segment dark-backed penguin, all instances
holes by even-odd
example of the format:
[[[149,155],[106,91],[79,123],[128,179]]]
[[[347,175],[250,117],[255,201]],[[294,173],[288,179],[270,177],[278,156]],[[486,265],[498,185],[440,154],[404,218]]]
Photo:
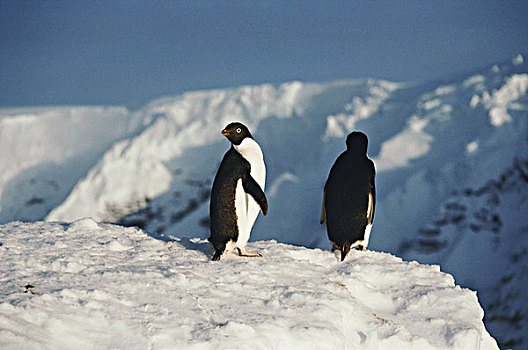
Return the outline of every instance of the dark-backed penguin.
[[[210,208],[210,228],[211,234],[209,239],[215,250],[212,260],[219,260],[222,254],[237,249],[240,256],[248,256],[255,257],[261,255],[257,253],[246,251],[245,246],[249,239],[251,230],[260,210],[266,215],[268,208],[267,199],[264,192],[266,172],[262,150],[245,125],[238,122],[228,124],[221,132],[231,143],[231,148],[225,153],[214,180],[211,193]]]
[[[375,188],[375,167],[373,161],[367,157],[368,138],[363,132],[351,132],[346,139],[347,149],[337,159],[331,169],[324,188],[322,211],[320,223],[322,224],[326,219],[328,236],[332,246],[332,251],[337,250],[341,251],[341,262],[345,258],[351,247],[357,246],[357,250],[364,250],[368,246],[374,215],[376,197]]]

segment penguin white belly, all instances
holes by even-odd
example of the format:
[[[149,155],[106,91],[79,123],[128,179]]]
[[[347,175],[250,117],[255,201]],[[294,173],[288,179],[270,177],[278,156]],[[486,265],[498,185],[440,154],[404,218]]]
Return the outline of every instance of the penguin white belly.
[[[369,197],[367,211],[367,218],[368,222],[372,222],[372,217],[374,208],[373,207],[374,204],[373,199],[372,192],[369,192]],[[369,243],[369,240],[372,227],[372,223],[369,223],[366,227],[362,244],[364,248],[368,248],[367,247]]]
[[[363,237],[363,239],[355,241],[353,244],[351,244],[352,247],[357,246],[361,246],[366,249],[368,247],[370,235],[372,227],[372,224],[368,224],[365,229]]]
[[[364,247],[366,249],[369,243],[370,236],[372,227],[372,224],[367,224],[363,237],[364,238],[353,243],[352,246],[360,245]],[[369,198],[367,210],[367,220],[370,220],[370,216],[372,215],[373,207],[373,200],[372,195],[373,194],[369,193]]]
[[[258,203],[248,194],[246,194],[242,186],[241,180],[238,181],[236,190],[235,199],[235,205],[237,212],[239,235],[237,242],[237,246],[243,250],[250,236],[251,230],[260,210]],[[262,152],[259,145],[252,139],[246,137],[240,145],[233,147],[250,163],[251,169],[250,173],[264,192],[265,184],[266,171]]]
[[[245,192],[242,184],[242,180],[239,179],[236,186],[235,195],[235,209],[237,218],[238,234],[238,238],[236,244],[236,246],[240,248],[244,248],[246,244],[249,239],[250,233],[246,228],[248,225],[248,217],[249,205],[248,196]]]
[[[250,138],[247,138],[242,141],[240,145],[234,145],[235,150],[239,152],[251,165],[251,175],[256,181],[260,186],[263,191],[265,190],[265,181],[266,173],[265,164],[263,158],[263,154],[261,149],[257,142]]]

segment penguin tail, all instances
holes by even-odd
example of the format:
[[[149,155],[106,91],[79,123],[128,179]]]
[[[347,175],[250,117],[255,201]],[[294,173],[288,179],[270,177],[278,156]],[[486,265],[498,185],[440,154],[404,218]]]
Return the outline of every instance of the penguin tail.
[[[341,261],[343,261],[350,250],[350,243],[346,243],[342,245],[340,250],[341,252]]]

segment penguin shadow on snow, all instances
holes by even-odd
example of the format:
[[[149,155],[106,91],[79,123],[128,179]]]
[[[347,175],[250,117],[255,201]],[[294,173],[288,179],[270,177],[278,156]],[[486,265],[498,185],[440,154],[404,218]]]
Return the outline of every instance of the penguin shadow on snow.
[[[209,260],[213,253],[214,249],[208,241],[196,238],[176,237],[170,235],[145,232],[149,237],[168,243],[174,243],[179,244],[188,250],[196,251],[202,253]]]

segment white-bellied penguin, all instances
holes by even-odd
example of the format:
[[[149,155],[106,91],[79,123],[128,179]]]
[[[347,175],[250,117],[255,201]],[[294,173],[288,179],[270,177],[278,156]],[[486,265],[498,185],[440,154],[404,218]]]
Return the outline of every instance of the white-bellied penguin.
[[[245,246],[249,239],[251,230],[260,210],[266,215],[268,210],[267,199],[264,192],[266,172],[262,151],[259,145],[253,138],[248,128],[243,123],[235,122],[228,125],[221,132],[231,143],[231,148],[225,153],[214,180],[211,193],[210,208],[210,229],[211,233],[209,239],[215,250],[212,260],[219,260],[222,254],[237,249],[240,256],[256,257],[261,255],[255,252],[246,251]]]
[[[326,220],[328,237],[332,245],[332,251],[337,250],[341,251],[341,262],[345,258],[351,247],[357,246],[357,250],[364,250],[368,246],[374,215],[376,197],[375,188],[375,167],[373,162],[367,155],[368,138],[364,133],[355,131],[349,134],[346,140],[347,149],[338,157],[331,169],[324,188],[321,224]]]

